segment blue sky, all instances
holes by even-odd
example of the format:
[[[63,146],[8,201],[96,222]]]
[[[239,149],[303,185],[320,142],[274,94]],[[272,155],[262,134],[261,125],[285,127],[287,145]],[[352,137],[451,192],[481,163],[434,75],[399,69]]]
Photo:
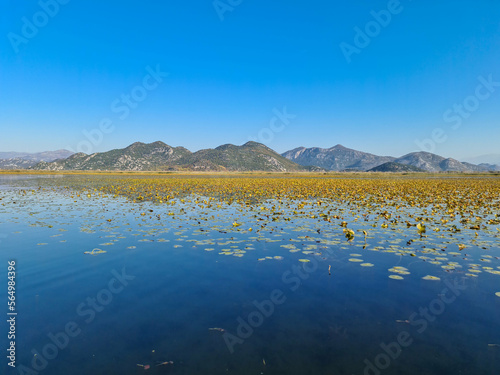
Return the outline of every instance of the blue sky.
[[[213,0],[155,1],[111,1],[47,0],[29,2],[3,0],[0,6],[0,151],[24,151],[33,152],[66,148],[92,152],[124,147],[136,141],[148,142],[160,140],[173,146],[182,145],[193,151],[226,143],[242,144],[249,140],[257,140],[280,152],[299,146],[331,147],[337,144],[377,154],[400,156],[409,152],[425,150],[460,159],[483,154],[500,153],[500,3],[496,0],[456,1],[342,1],[310,0],[306,1],[220,0],[214,4]],[[158,80],[147,77],[150,69],[162,72]],[[107,125],[105,134],[99,127],[103,120]],[[359,29],[365,35],[355,39]]]

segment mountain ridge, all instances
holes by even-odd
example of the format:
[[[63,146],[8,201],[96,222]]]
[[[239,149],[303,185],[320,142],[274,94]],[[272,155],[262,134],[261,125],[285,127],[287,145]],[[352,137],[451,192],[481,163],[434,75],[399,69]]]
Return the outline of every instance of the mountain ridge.
[[[203,149],[193,153],[183,147],[173,147],[159,141],[148,144],[136,142],[122,149],[116,149],[101,153],[94,153],[89,155],[81,153],[75,154],[66,159],[49,162],[41,162],[31,168],[37,170],[128,170],[133,171],[156,170],[186,170],[209,171],[305,171],[311,169],[300,165],[285,158],[266,146],[256,142],[248,142],[240,146],[225,144],[212,149]]]
[[[325,148],[313,147],[311,148],[299,147],[281,154],[285,157],[302,165],[308,165],[315,166],[329,170],[339,171],[348,169],[351,170],[367,170],[387,162],[393,161],[396,158],[388,156],[380,156],[351,149],[339,144],[325,150]]]
[[[212,148],[204,149],[193,152],[181,146],[173,147],[161,141],[151,143],[135,142],[123,148],[93,154],[75,153],[65,150],[33,154],[25,153],[0,153],[8,156],[19,155],[25,159],[0,159],[0,169],[21,169],[44,170],[101,170],[147,171],[160,170],[227,171],[279,171],[283,172],[298,171],[383,171],[392,172],[396,171],[411,172],[423,171],[428,172],[475,172],[500,171],[500,166],[488,164],[477,165],[423,151],[409,153],[398,158],[391,156],[381,156],[348,148],[340,144],[329,148],[311,147],[298,147],[280,154],[263,144],[251,140],[242,145],[225,144]],[[64,152],[71,155],[64,158],[49,159]],[[47,160],[36,161],[34,155],[39,158],[43,157]]]
[[[403,170],[402,165],[407,165],[413,167],[426,172],[478,172],[495,171],[500,170],[500,166],[484,164],[477,165],[469,163],[463,163],[455,159],[443,157],[439,155],[423,151],[409,153],[398,158],[390,156],[380,156],[347,148],[341,145],[337,145],[333,147],[326,149],[315,147],[308,148],[299,147],[281,154],[285,157],[302,165],[307,165],[316,166],[335,171],[366,171],[377,170],[377,167],[385,165],[384,169],[391,172],[395,169]],[[395,165],[388,165],[388,163],[395,163]]]

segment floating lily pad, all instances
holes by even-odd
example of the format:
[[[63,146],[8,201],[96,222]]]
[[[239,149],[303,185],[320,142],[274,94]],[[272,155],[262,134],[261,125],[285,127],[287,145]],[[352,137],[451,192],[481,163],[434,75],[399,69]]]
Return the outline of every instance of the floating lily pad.
[[[426,275],[428,276],[425,276],[421,279],[427,280],[438,281],[442,280],[438,277],[433,276],[429,275]]]
[[[388,277],[392,279],[398,280],[402,280],[405,279],[401,276],[397,275],[389,275]]]

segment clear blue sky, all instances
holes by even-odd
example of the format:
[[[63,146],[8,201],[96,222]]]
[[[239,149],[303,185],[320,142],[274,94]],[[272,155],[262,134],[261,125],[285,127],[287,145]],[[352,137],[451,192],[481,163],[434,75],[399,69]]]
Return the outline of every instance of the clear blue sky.
[[[480,76],[500,83],[500,2],[496,0],[453,1],[407,0],[396,1],[258,0],[231,0],[219,0],[219,14],[212,0],[161,1],[157,0],[127,1],[60,0],[59,9],[49,6],[45,12],[37,1],[3,0],[0,6],[0,151],[40,151],[82,146],[86,139],[82,132],[98,129],[102,119],[111,119],[113,130],[92,144],[92,152],[124,147],[136,141],[148,142],[158,140],[174,146],[182,145],[193,151],[226,143],[242,144],[253,138],[280,152],[299,146],[330,147],[337,144],[378,154],[398,156],[421,149],[415,142],[435,136],[433,151],[444,156],[458,158],[500,152],[500,85],[480,88],[476,94]],[[152,90],[137,88],[147,75],[146,66],[170,73]],[[388,24],[377,28],[372,11],[388,10],[394,11]],[[129,94],[135,89],[136,98],[146,93],[143,102],[130,102],[128,113],[123,109],[122,94]],[[355,45],[356,27],[372,34],[368,46]],[[272,111],[284,109],[295,116],[283,124]],[[347,58],[341,47],[348,44],[358,49]],[[455,104],[464,105],[470,110],[461,111],[459,127]],[[24,24],[26,20],[42,25],[34,31]],[[156,82],[148,78],[147,85],[151,88]],[[442,118],[448,110],[448,122]]]

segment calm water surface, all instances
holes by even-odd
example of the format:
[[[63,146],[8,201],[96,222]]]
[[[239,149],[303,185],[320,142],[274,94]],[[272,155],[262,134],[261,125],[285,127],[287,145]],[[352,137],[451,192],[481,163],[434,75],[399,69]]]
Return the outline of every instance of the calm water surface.
[[[0,181],[0,276],[4,283],[1,294],[6,311],[7,260],[15,260],[17,272],[16,370],[8,367],[6,357],[2,361],[3,374],[74,374],[346,374],[500,374],[500,300],[494,293],[500,291],[499,276],[485,273],[477,278],[465,276],[467,263],[478,263],[487,250],[468,248],[469,261],[460,256],[447,256],[462,265],[450,272],[415,257],[402,256],[349,244],[339,236],[333,237],[327,223],[310,225],[306,222],[278,224],[268,231],[253,232],[232,230],[231,223],[237,219],[243,223],[249,218],[236,210],[214,211],[207,221],[197,221],[197,211],[189,211],[183,216],[168,214],[173,208],[145,203],[132,203],[123,198],[104,198],[74,199],[68,191],[37,190],[47,177],[1,176]],[[388,269],[395,266],[404,267],[411,273],[402,280],[390,280]],[[491,267],[498,269],[498,247],[488,250]],[[392,245],[380,235],[367,241],[387,249]],[[1,346],[5,354],[7,325],[3,322]],[[361,267],[352,254],[360,254],[364,263],[372,263],[374,267]],[[292,252],[281,245],[293,244],[302,251]],[[36,189],[36,193],[20,194],[19,188]],[[440,277],[439,281],[422,280],[428,274]],[[55,354],[52,338],[59,337],[59,348]],[[69,326],[74,337],[59,334]],[[96,255],[84,254],[94,249],[107,251]],[[307,247],[312,253],[302,253]]]

